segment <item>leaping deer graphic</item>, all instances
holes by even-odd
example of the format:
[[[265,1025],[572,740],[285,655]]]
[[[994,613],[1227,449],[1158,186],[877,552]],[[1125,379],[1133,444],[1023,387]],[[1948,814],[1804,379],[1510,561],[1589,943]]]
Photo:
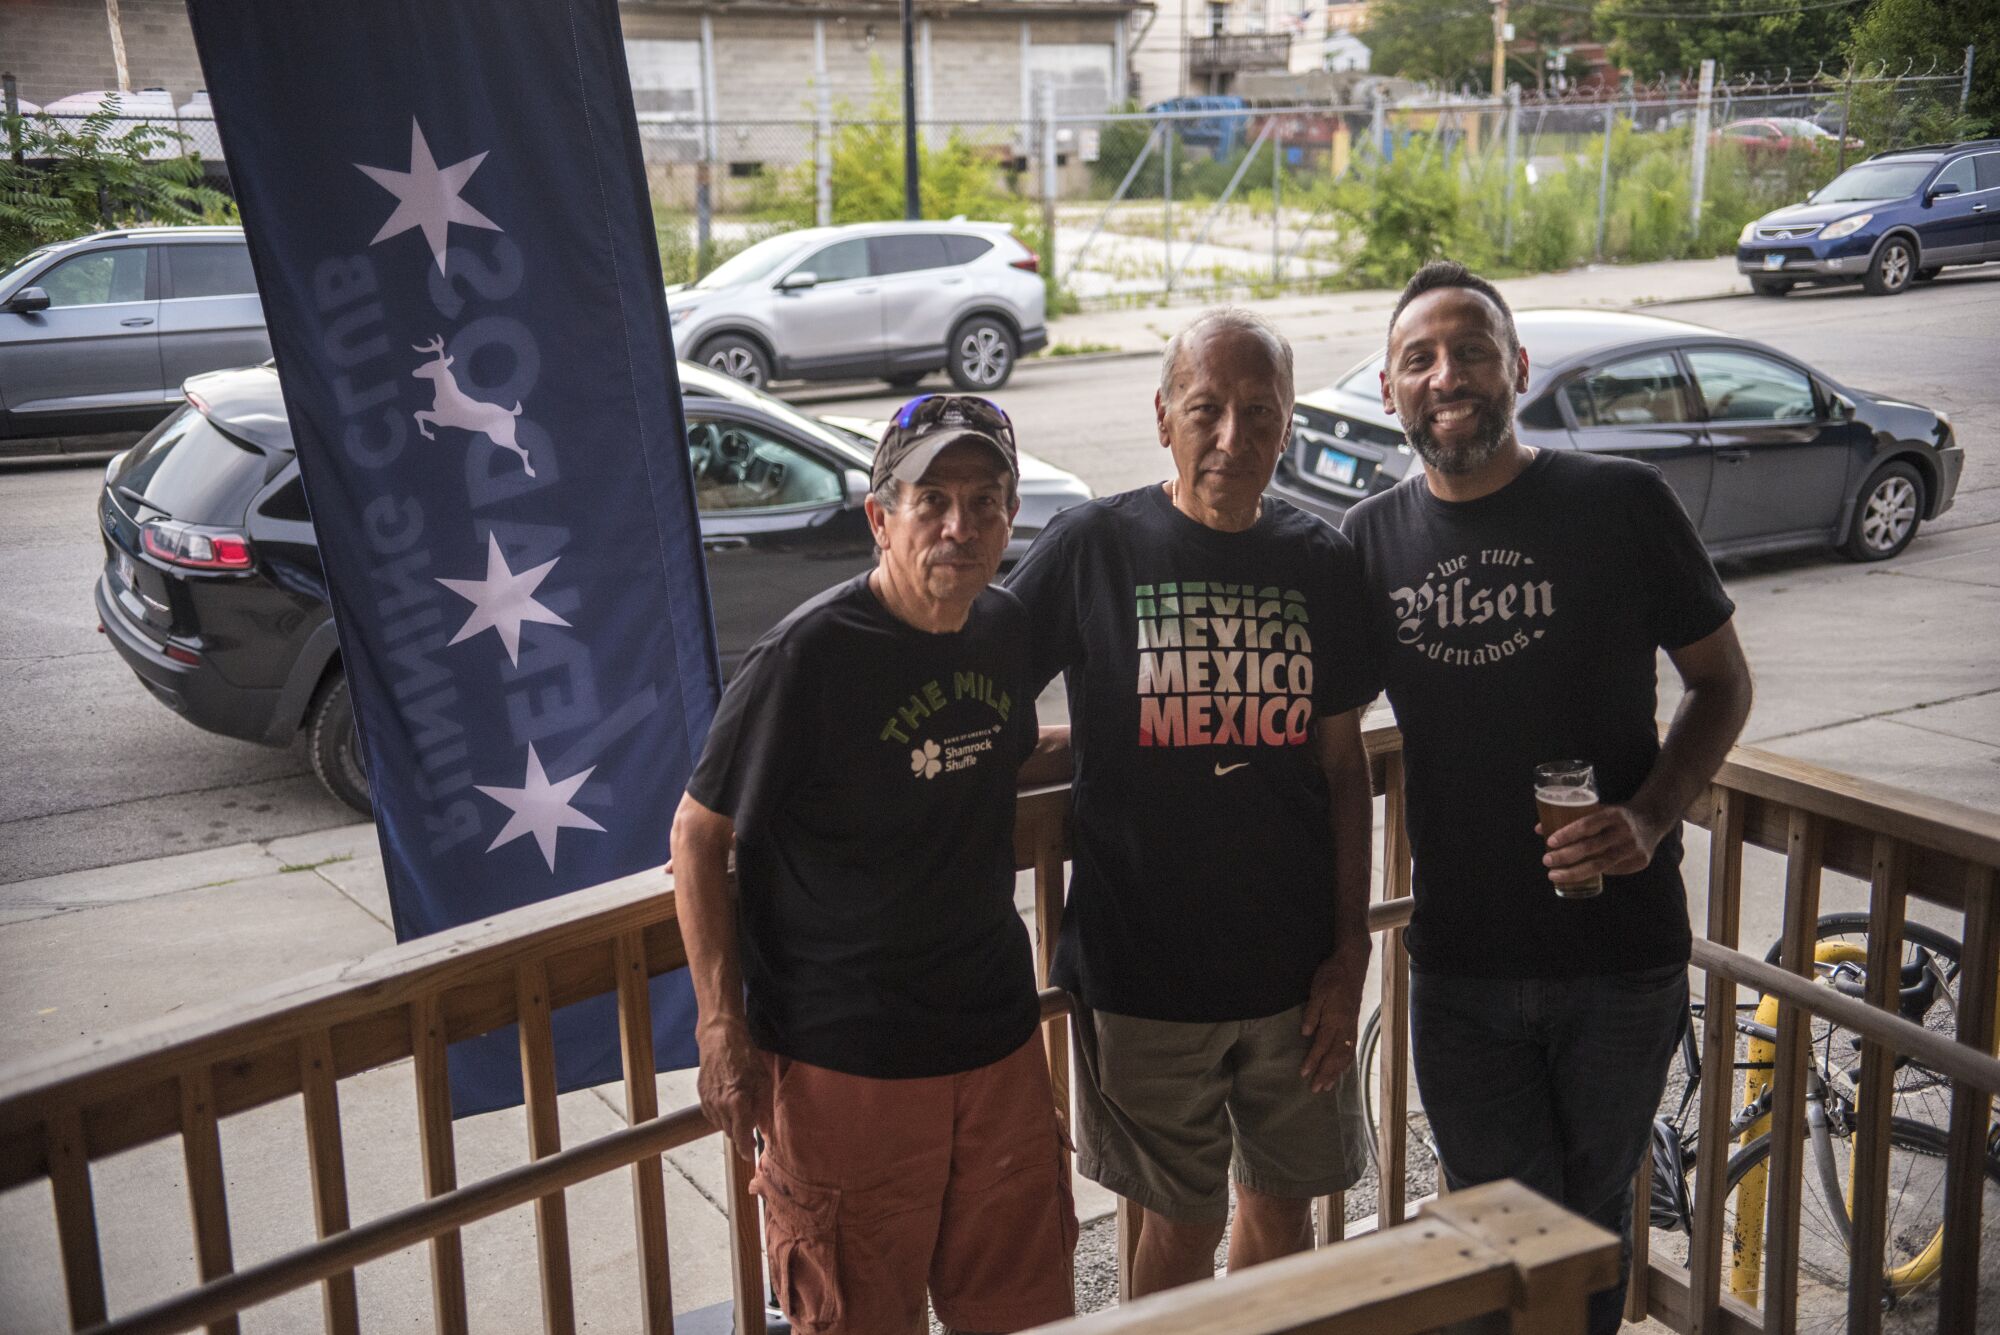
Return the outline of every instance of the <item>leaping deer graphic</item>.
[[[487,435],[493,443],[518,455],[529,478],[537,476],[526,449],[517,443],[515,418],[523,411],[518,401],[511,410],[471,398],[462,390],[449,370],[456,359],[444,353],[442,335],[435,335],[429,343],[411,346],[415,352],[436,354],[435,359],[421,364],[412,372],[414,377],[432,380],[434,387],[434,401],[431,408],[414,413],[421,434],[427,439],[436,439],[430,424],[435,423]]]

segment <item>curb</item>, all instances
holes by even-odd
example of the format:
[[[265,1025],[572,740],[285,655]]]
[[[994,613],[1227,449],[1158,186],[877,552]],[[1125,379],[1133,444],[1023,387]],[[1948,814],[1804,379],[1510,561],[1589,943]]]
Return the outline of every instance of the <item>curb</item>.
[[[1693,304],[1733,299],[1753,295],[1746,289],[1742,289],[1679,297],[1647,298],[1629,303],[1624,309],[1637,310],[1654,306],[1667,305]]]
[[[12,456],[0,455],[0,473],[39,471],[65,467],[101,466],[119,454],[117,449],[98,452],[43,454]]]

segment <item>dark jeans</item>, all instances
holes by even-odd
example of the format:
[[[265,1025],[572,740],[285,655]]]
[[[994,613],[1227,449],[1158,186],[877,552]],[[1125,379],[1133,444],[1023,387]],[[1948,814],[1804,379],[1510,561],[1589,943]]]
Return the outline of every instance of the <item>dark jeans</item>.
[[[1510,1177],[1618,1234],[1624,1244],[1619,1284],[1590,1298],[1589,1329],[1593,1335],[1611,1335],[1619,1328],[1629,1267],[1632,1191],[1689,1001],[1686,968],[1674,965],[1636,972],[1578,979],[1480,979],[1413,973],[1411,983],[1412,1042],[1420,1097],[1438,1144],[1447,1182],[1455,1189]]]

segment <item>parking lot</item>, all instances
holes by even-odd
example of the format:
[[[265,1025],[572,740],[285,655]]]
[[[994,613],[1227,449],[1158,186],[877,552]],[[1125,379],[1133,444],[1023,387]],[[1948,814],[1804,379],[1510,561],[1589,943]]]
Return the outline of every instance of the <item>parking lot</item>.
[[[1724,570],[1761,689],[1746,741],[1829,766],[1995,810],[2000,803],[2000,544],[2000,269],[1955,271],[1898,299],[1872,299],[1853,289],[1653,306],[1652,311],[1771,342],[1849,384],[1947,411],[1968,457],[1955,508],[1891,563],[1861,567],[1821,553],[1730,563]],[[0,883],[321,829],[354,819],[311,778],[302,749],[272,750],[211,735],[181,721],[147,695],[97,632],[89,592],[103,555],[93,520],[96,469],[0,474],[0,547],[14,595],[0,611],[0,746],[10,780],[0,794]],[[1023,446],[1082,476],[1102,495],[1159,478],[1167,464],[1154,439],[1150,399],[1158,368],[1150,358],[1063,361],[1026,366],[999,397],[1018,424]],[[1283,325],[1295,339],[1301,388],[1325,384],[1378,344],[1387,307],[1381,293],[1290,304]],[[794,395],[810,411],[883,417],[901,398],[880,386],[811,389]],[[1192,310],[1147,311],[1148,327],[1170,333]],[[1602,275],[1606,288],[1630,281],[1613,269]]]

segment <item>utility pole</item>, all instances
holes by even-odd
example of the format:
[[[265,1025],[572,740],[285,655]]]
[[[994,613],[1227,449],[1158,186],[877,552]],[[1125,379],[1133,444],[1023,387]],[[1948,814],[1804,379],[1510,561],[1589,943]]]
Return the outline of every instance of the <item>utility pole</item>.
[[[1508,0],[1494,0],[1494,37],[1492,65],[1491,93],[1496,98],[1502,96],[1505,84],[1505,43],[1511,35],[1508,22]]]
[[[903,88],[905,215],[907,220],[919,220],[922,216],[920,194],[918,142],[917,138],[913,0],[901,0]]]

